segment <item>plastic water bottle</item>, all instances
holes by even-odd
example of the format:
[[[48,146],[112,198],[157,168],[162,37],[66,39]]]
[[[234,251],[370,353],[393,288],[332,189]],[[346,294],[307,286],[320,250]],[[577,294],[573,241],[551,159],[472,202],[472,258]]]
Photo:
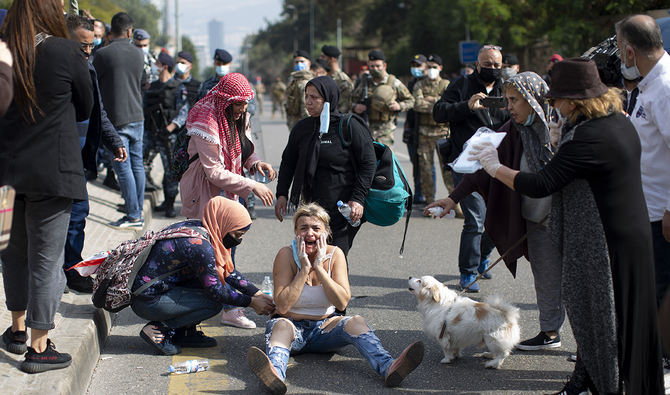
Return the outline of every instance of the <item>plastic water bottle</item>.
[[[356,221],[357,222],[352,222],[350,218],[351,213],[351,209],[348,204],[341,201],[337,201],[338,210],[347,220],[353,227],[357,227],[360,226],[360,220]]]
[[[270,182],[269,178],[268,177],[268,173],[266,169],[265,174],[266,175],[261,175],[259,171],[257,169],[256,172],[254,174],[254,180],[261,183],[266,184]]]
[[[273,290],[274,286],[273,285],[273,280],[269,277],[271,276],[265,276],[265,277],[262,283],[262,292],[267,295],[271,297],[273,297]]]
[[[435,217],[439,217],[443,211],[443,208],[439,206],[434,207],[430,208],[427,210]],[[451,219],[455,218],[456,213],[452,208],[443,218]]]
[[[208,370],[210,366],[209,361],[205,359],[196,360],[192,360],[179,362],[169,366],[169,372],[176,374],[184,374],[197,372],[204,371]]]

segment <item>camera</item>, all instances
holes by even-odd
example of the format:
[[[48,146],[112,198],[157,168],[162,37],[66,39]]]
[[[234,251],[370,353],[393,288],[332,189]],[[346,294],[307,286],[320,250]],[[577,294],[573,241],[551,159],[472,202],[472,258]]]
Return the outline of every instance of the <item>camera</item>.
[[[601,81],[606,85],[620,87],[621,83],[621,61],[617,44],[616,35],[614,35],[586,51],[581,57],[584,58],[594,60],[598,69]]]

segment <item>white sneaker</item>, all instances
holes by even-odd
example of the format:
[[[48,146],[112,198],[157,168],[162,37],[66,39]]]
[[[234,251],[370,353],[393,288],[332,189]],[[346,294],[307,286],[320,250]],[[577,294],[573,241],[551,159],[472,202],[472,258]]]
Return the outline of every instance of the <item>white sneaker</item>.
[[[227,312],[224,310],[221,317],[221,322],[223,325],[227,325],[245,329],[251,329],[256,328],[256,324],[245,316],[243,310],[239,309],[234,309]]]

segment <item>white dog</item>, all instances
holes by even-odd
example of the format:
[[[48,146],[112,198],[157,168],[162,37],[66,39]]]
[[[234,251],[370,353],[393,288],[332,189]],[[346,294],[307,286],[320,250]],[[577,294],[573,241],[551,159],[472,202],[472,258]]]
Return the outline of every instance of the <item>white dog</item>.
[[[461,356],[460,349],[477,343],[479,348],[488,347],[489,352],[482,355],[493,360],[486,364],[487,368],[499,369],[503,361],[520,339],[520,331],[517,323],[519,316],[519,309],[504,301],[499,296],[489,296],[486,303],[480,303],[466,297],[461,297],[431,276],[424,276],[420,278],[409,277],[409,289],[419,300],[418,309],[423,317],[423,328],[425,333],[436,340],[442,346],[445,358],[440,363],[449,363],[455,358]]]

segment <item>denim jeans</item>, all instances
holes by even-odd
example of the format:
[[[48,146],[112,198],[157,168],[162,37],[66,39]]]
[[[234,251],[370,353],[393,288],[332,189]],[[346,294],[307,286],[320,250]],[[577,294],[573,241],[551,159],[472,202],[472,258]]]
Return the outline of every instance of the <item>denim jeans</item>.
[[[135,122],[116,128],[119,135],[123,142],[128,154],[128,159],[124,162],[113,161],[113,167],[118,179],[118,181],[125,203],[127,216],[134,220],[141,218],[144,198],[145,178],[142,147],[143,147],[143,136],[144,132],[143,121]]]
[[[82,201],[76,201],[72,204],[64,255],[64,262],[63,267],[65,271],[83,260],[81,254],[83,250],[85,236],[84,231],[87,217],[90,209],[87,194],[87,199]],[[80,149],[83,149],[86,141],[86,137],[80,137]],[[75,275],[74,271],[66,272],[66,275]]]
[[[484,200],[480,194],[474,192],[459,202],[465,218],[460,242],[459,255],[459,268],[461,275],[476,275],[479,264],[487,259],[493,250],[494,245],[490,238],[484,231],[484,221],[486,212],[486,208]],[[452,175],[455,187],[457,186],[463,178],[463,174],[452,171]]]
[[[657,298],[657,306],[659,306],[662,302],[670,284],[670,243],[663,237],[662,222],[663,221],[651,222],[655,267],[656,290]]]
[[[130,306],[138,316],[149,321],[159,321],[168,328],[175,329],[190,326],[208,319],[216,315],[221,311],[223,304],[212,299],[208,296],[204,289],[197,288],[176,287],[161,295],[158,300],[148,303],[140,299],[136,299]]]
[[[394,360],[388,352],[383,348],[379,339],[372,330],[356,336],[347,333],[344,328],[347,322],[354,317],[348,316],[340,320],[333,329],[327,330],[320,328],[328,318],[321,320],[290,320],[295,327],[294,338],[291,344],[290,354],[295,355],[306,353],[326,353],[334,351],[348,345],[353,344],[368,361],[374,370],[383,377],[386,377],[389,368]],[[288,353],[280,347],[270,347],[270,337],[275,324],[282,318],[274,318],[268,321],[265,334],[266,340],[266,352],[271,362],[283,380],[285,380],[288,360]]]

